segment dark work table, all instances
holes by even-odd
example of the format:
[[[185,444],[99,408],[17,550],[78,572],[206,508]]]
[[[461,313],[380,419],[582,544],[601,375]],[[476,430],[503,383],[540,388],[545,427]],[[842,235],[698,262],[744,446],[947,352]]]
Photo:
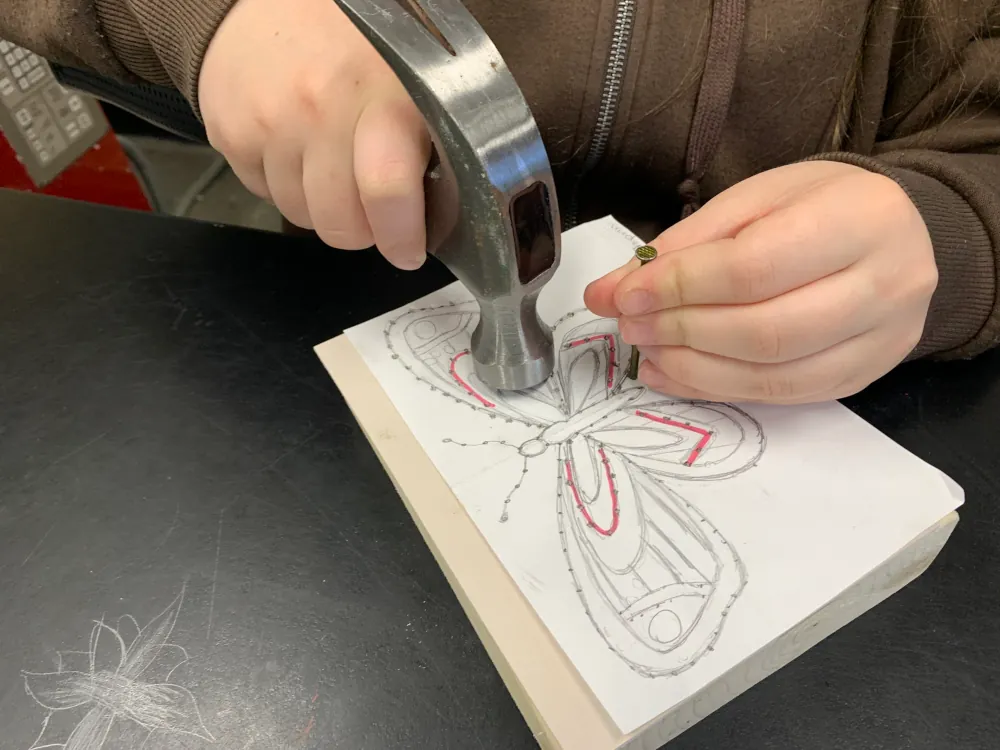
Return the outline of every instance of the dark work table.
[[[0,749],[19,750],[73,740],[75,750],[106,748],[265,750],[290,748],[527,750],[537,746],[414,524],[312,347],[344,330],[446,283],[450,277],[434,263],[413,274],[394,271],[375,254],[336,252],[311,241],[0,191]],[[941,556],[919,580],[673,741],[668,750],[963,750],[997,748],[1000,716],[1000,355],[993,352],[974,361],[906,366],[848,402],[851,407],[899,443],[955,478],[967,491],[960,524]]]

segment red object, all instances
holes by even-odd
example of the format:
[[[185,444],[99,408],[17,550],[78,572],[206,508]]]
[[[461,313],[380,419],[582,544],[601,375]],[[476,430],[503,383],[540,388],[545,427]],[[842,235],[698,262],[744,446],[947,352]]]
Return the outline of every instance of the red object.
[[[638,410],[634,413],[640,417],[665,425],[675,427],[693,432],[701,436],[700,439],[685,461],[685,465],[691,466],[710,441],[712,437],[712,433],[705,429],[690,424],[668,419],[643,411]]]
[[[605,528],[597,525],[587,507],[583,502],[573,478],[573,472],[572,461],[566,460],[565,467],[567,484],[571,488],[577,507],[586,520],[588,526],[601,536],[608,537],[613,536],[619,525],[620,515],[618,495],[610,465],[605,452],[603,448],[599,448],[598,452],[604,467],[606,480],[610,491],[612,520],[609,526]]]
[[[102,139],[67,168],[52,182],[40,189],[34,184],[12,147],[4,136],[0,133],[0,187],[149,212],[151,207],[139,181],[131,169],[130,163],[113,131],[109,129]]]
[[[474,390],[457,372],[457,361],[470,353],[468,349],[459,353],[452,358],[450,365],[450,373],[454,380],[472,396],[478,400],[484,406],[488,408],[495,408],[495,404],[486,399]]]
[[[610,334],[602,334],[570,342],[569,345],[572,348],[586,344],[598,340],[604,340],[608,346],[609,354],[608,369],[606,379],[606,387],[610,389],[613,385],[615,370],[617,364],[616,357],[615,337]]]

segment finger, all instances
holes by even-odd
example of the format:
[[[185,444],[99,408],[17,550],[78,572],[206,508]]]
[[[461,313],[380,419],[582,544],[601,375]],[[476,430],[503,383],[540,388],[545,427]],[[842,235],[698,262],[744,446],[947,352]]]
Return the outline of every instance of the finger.
[[[584,291],[584,300],[585,304],[591,312],[602,317],[617,317],[621,314],[614,301],[614,294],[618,285],[625,277],[639,268],[641,264],[637,258],[633,257],[625,264],[589,284]],[[671,248],[663,248],[662,235],[657,249],[660,254],[669,252]]]
[[[426,226],[423,181],[431,152],[431,141],[425,124],[415,107],[408,99],[376,100],[364,110],[357,124],[354,146],[354,173],[363,207],[377,247],[388,260],[399,268],[414,269],[422,265],[426,257]]]
[[[285,218],[293,224],[304,229],[313,229],[307,205],[303,185],[303,158],[300,145],[295,140],[274,140],[264,151],[263,164],[268,190],[274,204]]]
[[[831,393],[842,394],[847,386],[865,387],[900,362],[905,356],[903,340],[909,341],[909,336],[900,336],[898,332],[873,331],[845,341],[819,353],[795,361],[775,364],[752,363],[705,353],[684,347],[662,347],[640,348],[644,355],[669,379],[684,386],[719,395],[728,400],[753,400],[775,403],[797,400],[811,401],[832,399]],[[656,382],[649,382],[648,386],[656,388]]]
[[[230,169],[248,191],[259,198],[273,203],[267,185],[262,156],[265,139],[259,128],[245,127],[246,123],[237,123],[242,127],[234,127],[233,123],[221,123],[208,112],[204,112],[206,132],[210,147],[225,158]]]
[[[691,400],[711,401],[716,402],[725,400],[725,397],[678,383],[661,372],[649,360],[645,360],[640,364],[639,373],[639,380],[650,388],[669,396]]]
[[[598,279],[590,283],[584,290],[584,302],[587,308],[596,315],[606,318],[618,317],[620,313],[614,303],[614,293],[617,286],[624,277],[639,267],[641,262],[634,258],[626,264]]]
[[[661,372],[648,361],[644,361],[640,367],[640,380],[650,389],[671,397],[697,401],[722,402],[738,404],[800,405],[844,398],[854,393],[845,388],[840,395],[820,396],[822,397],[811,396],[796,398],[774,398],[768,401],[763,399],[735,398],[721,394],[705,392],[677,383]]]
[[[359,250],[371,247],[374,243],[374,238],[362,205],[354,176],[352,134],[346,127],[341,133],[334,129],[328,134],[320,134],[310,141],[304,154],[303,183],[310,219],[317,234],[323,242],[331,247],[344,250]]]
[[[731,304],[748,304],[769,299],[847,268],[860,257],[863,245],[849,241],[842,233],[817,230],[815,214],[806,203],[771,213],[732,239],[718,240],[662,255],[624,278],[615,291],[615,305],[623,315],[635,315],[686,305]]]
[[[688,347],[703,352],[749,362],[774,363],[796,360],[817,353],[872,329],[893,311],[887,310],[873,288],[868,275],[851,268],[766,301],[747,305],[719,305],[680,307],[642,316],[621,318],[619,324],[625,343],[642,346],[657,345]]]
[[[230,168],[237,178],[250,193],[263,200],[273,204],[273,199],[267,185],[267,181],[262,160],[252,161],[248,159],[235,160],[226,158]]]

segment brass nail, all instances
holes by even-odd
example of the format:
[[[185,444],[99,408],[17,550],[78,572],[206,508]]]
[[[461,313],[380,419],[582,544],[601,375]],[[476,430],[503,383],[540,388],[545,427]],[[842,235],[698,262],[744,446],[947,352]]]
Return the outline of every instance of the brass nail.
[[[657,257],[657,250],[653,247],[649,245],[643,245],[636,249],[635,256],[640,262],[640,266],[644,265]],[[627,375],[629,379],[634,380],[638,379],[639,357],[639,352],[637,347],[633,346]]]

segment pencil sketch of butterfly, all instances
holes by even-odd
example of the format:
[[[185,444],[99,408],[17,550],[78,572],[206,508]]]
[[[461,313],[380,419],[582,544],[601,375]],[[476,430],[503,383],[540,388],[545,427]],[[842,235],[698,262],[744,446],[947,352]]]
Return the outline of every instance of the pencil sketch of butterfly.
[[[675,480],[712,481],[728,478],[757,464],[766,444],[760,425],[748,414],[730,405],[672,399],[643,388],[625,376],[630,349],[619,339],[616,321],[595,318],[584,310],[568,314],[555,325],[556,359],[554,375],[538,387],[522,392],[494,391],[476,377],[468,346],[479,314],[475,302],[457,303],[409,311],[387,324],[384,337],[394,359],[437,393],[467,406],[492,423],[490,433],[521,435],[530,427],[530,439],[485,441],[504,444],[524,457],[520,476],[513,477],[499,520],[507,523],[509,504],[529,470],[557,470],[556,509],[559,532],[566,562],[586,613],[605,643],[636,672],[647,677],[672,676],[692,667],[716,643],[731,608],[747,583],[747,572],[736,550],[701,512],[667,484]]]
[[[114,621],[96,620],[91,629],[87,651],[59,651],[56,671],[43,673],[23,672],[25,690],[46,712],[39,735],[28,750],[100,750],[110,741],[112,746],[145,747],[154,735],[184,736],[213,744],[215,739],[205,726],[193,693],[178,683],[176,672],[189,661],[186,649],[169,641],[183,602],[184,587],[166,609],[141,629],[133,617],[126,615]]]

